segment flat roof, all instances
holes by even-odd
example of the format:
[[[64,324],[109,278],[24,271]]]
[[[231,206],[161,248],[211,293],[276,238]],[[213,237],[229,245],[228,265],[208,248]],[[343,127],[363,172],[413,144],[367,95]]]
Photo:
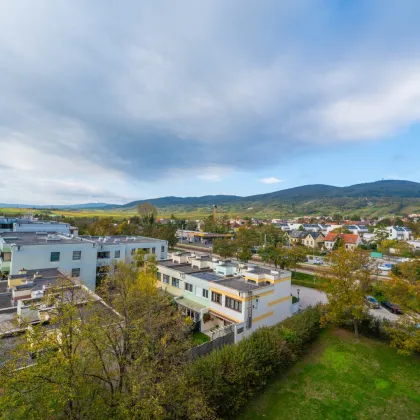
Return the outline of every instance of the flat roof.
[[[157,242],[166,243],[167,241],[159,239],[147,237],[139,236],[116,235],[110,236],[96,236],[82,235],[78,237],[90,242],[105,244],[111,244],[126,243],[124,244],[133,243],[138,243]]]
[[[51,233],[24,232],[4,232],[0,233],[0,237],[6,244],[27,245],[40,245],[63,244],[72,244],[83,243],[83,241],[77,237],[72,238],[71,236],[67,236],[59,233],[55,234],[50,232]],[[54,234],[54,238],[50,236]]]
[[[241,276],[237,276],[235,277],[227,278],[223,278],[214,282],[214,283],[219,284],[225,287],[229,288],[234,289],[241,292],[247,292],[255,290],[266,287],[268,286],[265,284],[260,285],[258,284],[248,282]]]
[[[198,272],[209,272],[213,271],[209,268],[205,268],[201,269],[192,267],[192,265],[188,263],[177,263],[170,260],[165,260],[167,261],[159,261],[157,265],[157,266],[161,266],[169,268],[174,270],[180,272],[187,274]]]
[[[199,273],[195,273],[191,274],[191,276],[204,280],[209,281],[213,281],[218,280],[222,278],[224,278],[219,275],[217,275],[212,272],[197,272]]]

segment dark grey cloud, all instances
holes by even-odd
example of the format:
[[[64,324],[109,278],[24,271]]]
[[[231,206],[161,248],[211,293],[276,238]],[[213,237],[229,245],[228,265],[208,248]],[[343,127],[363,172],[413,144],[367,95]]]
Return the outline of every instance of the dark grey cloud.
[[[235,1],[169,1],[109,3],[79,0],[64,2],[18,0],[0,4],[0,145],[7,145],[16,160],[13,166],[24,184],[24,166],[31,166],[31,160],[21,149],[36,150],[40,161],[50,163],[57,177],[67,182],[90,182],[100,194],[107,194],[104,182],[108,170],[112,176],[151,182],[179,170],[197,170],[211,166],[230,167],[234,170],[249,171],[275,164],[299,154],[339,145],[344,142],[380,139],[420,118],[420,81],[419,30],[413,17],[420,6],[415,1],[391,2],[386,1],[352,5],[342,12],[323,0],[279,2]],[[36,169],[27,169],[27,177],[32,177]],[[48,176],[48,170],[42,167],[41,176]]]

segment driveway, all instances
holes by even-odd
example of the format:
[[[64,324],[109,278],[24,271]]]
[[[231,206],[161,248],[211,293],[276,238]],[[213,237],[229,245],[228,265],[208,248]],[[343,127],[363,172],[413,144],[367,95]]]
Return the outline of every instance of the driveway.
[[[297,290],[299,289],[300,305],[300,309],[304,309],[309,306],[313,306],[319,303],[326,303],[327,299],[326,294],[322,292],[315,289],[304,287],[303,286],[291,285],[293,296],[298,296]],[[390,312],[384,308],[378,309],[370,309],[369,312],[374,316],[380,318],[385,318],[391,321],[396,321],[399,317],[399,316]]]

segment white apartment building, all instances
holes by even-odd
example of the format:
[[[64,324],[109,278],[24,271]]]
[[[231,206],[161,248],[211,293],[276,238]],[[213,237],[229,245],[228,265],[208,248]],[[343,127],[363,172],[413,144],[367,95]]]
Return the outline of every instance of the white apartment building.
[[[42,221],[36,220],[31,217],[17,218],[10,218],[0,217],[0,233],[7,232],[41,232],[54,233],[73,234],[77,235],[77,228],[73,227],[69,224],[55,221]]]
[[[207,256],[197,257],[192,254],[183,253],[184,261],[180,262],[169,260],[158,263],[158,283],[160,287],[175,296],[177,302],[194,321],[200,321],[200,330],[212,337],[227,328],[235,333],[235,342],[249,335],[259,327],[273,325],[292,315],[291,276],[290,271],[265,269],[254,265],[246,265],[228,261],[220,261]]]
[[[59,268],[71,276],[80,278],[83,283],[93,291],[95,288],[97,279],[116,261],[129,261],[138,249],[143,249],[149,254],[154,254],[159,261],[167,258],[168,242],[162,240],[137,236],[133,237],[123,236],[101,237],[79,236],[60,234],[49,234],[45,232],[12,232],[0,234],[0,270],[3,275],[15,275],[24,270],[34,270],[50,268]]]
[[[389,239],[392,239],[406,241],[410,240],[412,237],[412,232],[410,228],[399,226],[391,226],[387,228],[386,227],[389,237],[388,235]]]
[[[346,229],[350,231],[353,234],[361,236],[366,233],[369,233],[367,226],[363,225],[348,225],[350,226],[346,226]]]

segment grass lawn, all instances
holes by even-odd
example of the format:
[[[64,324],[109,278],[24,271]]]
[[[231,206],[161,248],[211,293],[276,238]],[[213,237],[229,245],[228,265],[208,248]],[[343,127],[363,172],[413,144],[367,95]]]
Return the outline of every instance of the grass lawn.
[[[192,341],[195,347],[206,342],[210,341],[210,337],[205,334],[201,332],[194,332],[192,335]]]
[[[420,419],[420,358],[398,355],[395,350],[383,343],[364,338],[357,342],[352,334],[343,330],[329,330],[323,332],[320,338],[313,346],[304,359],[297,364],[286,376],[268,386],[261,395],[253,400],[239,418],[247,420],[264,419],[276,420],[299,419],[311,420],[322,419],[400,419],[409,420]]]

